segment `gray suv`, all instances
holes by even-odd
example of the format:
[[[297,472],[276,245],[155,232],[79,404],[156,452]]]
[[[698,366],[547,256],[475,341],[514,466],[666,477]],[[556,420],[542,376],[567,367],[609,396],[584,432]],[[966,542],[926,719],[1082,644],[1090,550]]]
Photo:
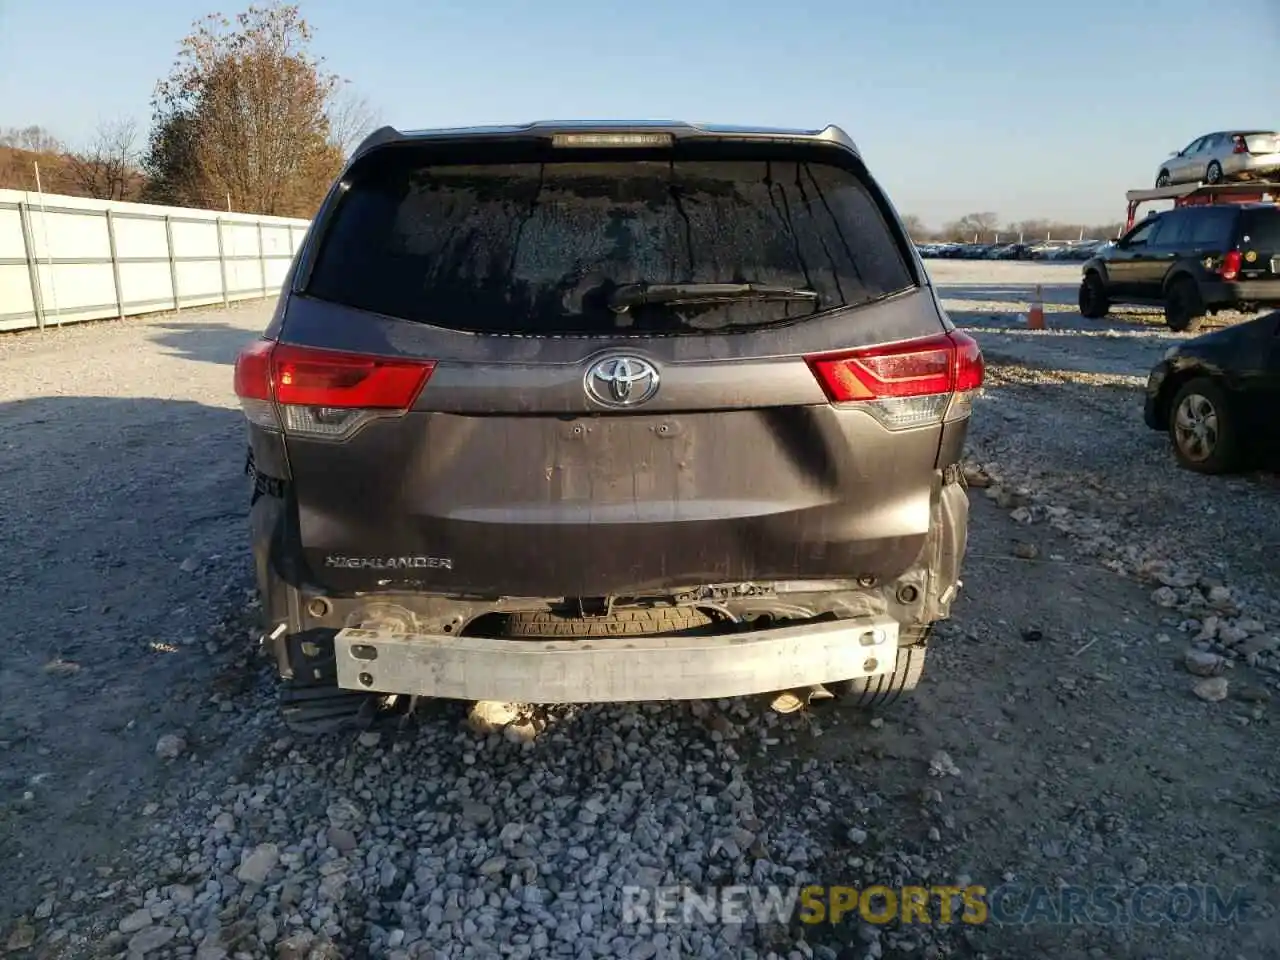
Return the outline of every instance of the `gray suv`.
[[[279,666],[284,716],[297,730],[324,731],[365,718],[394,696],[537,703],[696,699],[818,689],[860,706],[883,703],[916,686],[932,623],[950,615],[966,543],[968,503],[960,462],[972,404],[985,372],[978,344],[951,324],[895,211],[844,131],[753,129],[672,123],[535,123],[529,125],[407,132],[379,129],[359,147],[324,202],[292,266],[268,330],[238,356],[234,382],[249,426],[252,541],[269,645]]]

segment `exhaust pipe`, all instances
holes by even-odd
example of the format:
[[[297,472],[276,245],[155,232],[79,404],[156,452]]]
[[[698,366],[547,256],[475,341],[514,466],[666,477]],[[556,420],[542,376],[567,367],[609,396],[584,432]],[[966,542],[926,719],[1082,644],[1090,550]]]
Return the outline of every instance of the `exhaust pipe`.
[[[815,684],[804,688],[800,688],[784,691],[775,696],[770,705],[772,710],[780,715],[790,714],[819,702],[834,699],[834,694],[821,684]]]

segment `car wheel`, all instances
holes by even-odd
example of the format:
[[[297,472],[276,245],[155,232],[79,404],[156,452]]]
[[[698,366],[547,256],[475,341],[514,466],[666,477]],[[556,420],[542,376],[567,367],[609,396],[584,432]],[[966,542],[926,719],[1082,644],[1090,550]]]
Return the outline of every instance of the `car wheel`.
[[[1090,271],[1083,279],[1079,292],[1079,309],[1082,316],[1088,319],[1100,319],[1106,316],[1110,309],[1110,305],[1105,285],[1100,276],[1095,272]]]
[[[927,643],[932,630],[932,623],[921,626],[903,625],[900,630],[899,645],[894,671],[869,678],[859,678],[825,685],[835,696],[839,707],[863,710],[890,705],[915,689],[923,673],[927,655]]]
[[[1215,161],[1209,164],[1206,171],[1205,181],[1210,184],[1217,184],[1223,181],[1223,172],[1219,163]]]
[[[1169,431],[1175,455],[1181,465],[1196,472],[1211,474],[1230,472],[1239,464],[1238,444],[1233,417],[1224,390],[1210,378],[1201,377],[1184,384],[1173,397],[1169,421]]]
[[[1161,170],[1156,178],[1155,187],[1158,188],[1163,188],[1169,186],[1171,181],[1170,175],[1167,170]]]
[[[1194,281],[1185,278],[1176,281],[1167,289],[1165,300],[1165,315],[1167,327],[1176,332],[1194,332],[1198,330],[1203,320],[1205,309]]]

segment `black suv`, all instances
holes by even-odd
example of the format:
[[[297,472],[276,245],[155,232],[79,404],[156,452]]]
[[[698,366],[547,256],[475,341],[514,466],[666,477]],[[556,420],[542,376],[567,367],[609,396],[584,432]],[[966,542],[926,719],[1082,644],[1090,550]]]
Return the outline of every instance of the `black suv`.
[[[1280,205],[1252,203],[1248,204],[1188,206],[1150,216],[1100,254],[1085,263],[1079,297],[1080,314],[1093,320],[1105,316],[1113,304],[1162,305],[1170,330],[1197,331],[1205,314],[1228,310],[1248,312],[1280,305]]]

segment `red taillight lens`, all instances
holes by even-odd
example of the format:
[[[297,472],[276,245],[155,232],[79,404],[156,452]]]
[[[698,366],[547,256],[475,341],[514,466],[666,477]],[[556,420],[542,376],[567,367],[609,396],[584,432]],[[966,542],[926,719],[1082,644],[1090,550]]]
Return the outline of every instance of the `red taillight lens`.
[[[956,381],[954,387],[956,392],[974,391],[982,388],[985,378],[985,362],[978,343],[970,336],[958,330],[950,333],[949,336],[956,345],[955,361]]]
[[[808,358],[808,362],[831,400],[837,402],[934,395],[981,387],[984,372],[981,353],[976,342],[966,334],[958,331],[934,337],[886,346]]]
[[[1239,251],[1230,251],[1225,256],[1219,272],[1221,277],[1225,280],[1234,280],[1239,276],[1242,260],[1241,255]]]
[[[408,410],[434,369],[434,363],[429,361],[406,361],[278,344],[272,354],[271,363],[276,401],[281,404],[304,405],[344,409]]]
[[[943,338],[816,359],[810,363],[832,402],[844,402],[892,397],[910,397],[950,392],[953,345],[948,338]]]
[[[334,439],[345,438],[371,419],[409,410],[434,370],[434,361],[404,360],[295,346],[262,339],[244,348],[236,360],[235,390],[247,418],[258,425],[295,434]]]
[[[1247,143],[1244,137],[1238,135],[1233,138],[1233,154],[1241,154],[1249,152],[1248,149]]]
[[[273,341],[259,339],[243,348],[235,360],[234,387],[237,397],[243,399],[266,401],[271,400],[271,375],[270,366],[272,349],[275,345]]]
[[[385,409],[408,410],[434,370],[434,361],[409,361],[301,347],[260,339],[243,348],[236,360],[234,387],[240,399],[273,400],[279,403],[346,409]]]
[[[981,349],[973,338],[959,330],[948,333],[903,343],[806,358],[828,397],[834,403],[861,402],[886,425],[895,428],[925,425],[966,416],[972,395],[983,386],[985,371]]]

